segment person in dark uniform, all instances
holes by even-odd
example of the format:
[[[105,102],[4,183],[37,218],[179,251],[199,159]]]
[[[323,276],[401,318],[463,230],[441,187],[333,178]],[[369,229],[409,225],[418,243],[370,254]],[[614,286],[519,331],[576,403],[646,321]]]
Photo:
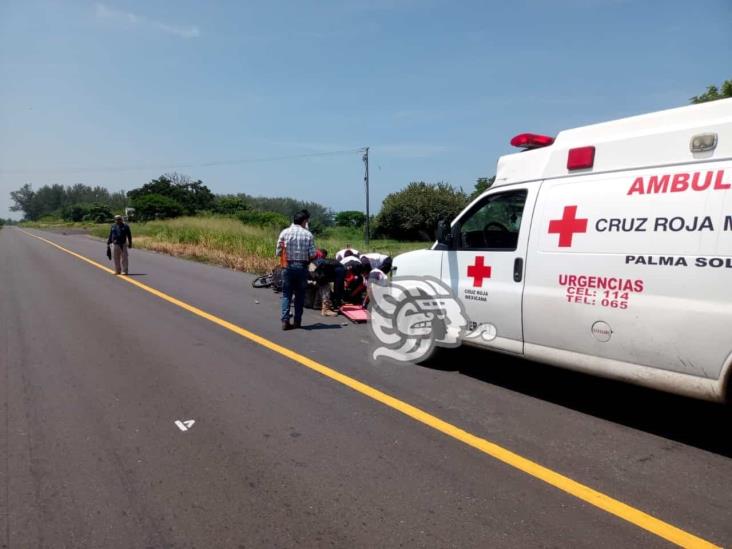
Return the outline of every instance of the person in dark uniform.
[[[132,247],[132,237],[130,227],[124,221],[121,215],[116,215],[114,224],[112,225],[108,239],[107,245],[114,244],[114,248],[113,253],[116,275],[128,275],[128,249]]]

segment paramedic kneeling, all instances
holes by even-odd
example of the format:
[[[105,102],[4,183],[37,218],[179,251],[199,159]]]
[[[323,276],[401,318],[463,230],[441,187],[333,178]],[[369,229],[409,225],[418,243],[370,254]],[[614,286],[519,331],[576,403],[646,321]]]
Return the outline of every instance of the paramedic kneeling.
[[[286,267],[283,273],[283,288],[281,304],[281,312],[282,330],[288,330],[295,328],[300,328],[309,273],[308,266],[311,259],[315,258],[316,252],[313,235],[308,229],[310,214],[306,209],[295,214],[292,225],[281,232],[277,242],[276,253],[277,257],[286,257]],[[290,306],[294,293],[294,325],[290,323]]]

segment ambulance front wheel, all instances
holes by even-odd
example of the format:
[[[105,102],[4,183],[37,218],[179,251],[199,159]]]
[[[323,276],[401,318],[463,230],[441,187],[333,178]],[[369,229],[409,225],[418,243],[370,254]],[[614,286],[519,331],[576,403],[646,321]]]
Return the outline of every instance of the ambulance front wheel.
[[[424,359],[417,361],[416,364],[438,370],[442,370],[449,371],[457,369],[453,359],[456,349],[436,346],[428,356]]]

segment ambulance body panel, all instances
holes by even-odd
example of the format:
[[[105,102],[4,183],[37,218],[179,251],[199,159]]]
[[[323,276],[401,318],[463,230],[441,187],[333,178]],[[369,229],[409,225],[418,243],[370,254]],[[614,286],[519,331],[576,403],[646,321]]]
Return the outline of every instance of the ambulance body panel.
[[[497,338],[479,344],[492,349],[524,356],[529,359],[708,400],[724,400],[732,361],[732,98],[560,132],[552,145],[500,158],[495,185],[470,204],[452,223],[454,242],[448,246],[437,243],[416,262],[406,254],[395,258],[396,276],[434,274],[435,265],[441,264],[441,277],[463,305],[473,327],[489,322],[496,328]],[[594,157],[589,168],[568,170],[571,150],[593,148]],[[430,264],[430,273],[423,273],[421,267]]]
[[[431,276],[439,279],[441,275],[442,264],[443,256],[442,252],[436,251],[432,249],[428,250],[417,250],[404,254],[399,255],[401,265],[405,273],[419,273],[420,276]]]
[[[659,174],[659,168],[543,181],[541,185],[541,204],[537,207],[527,262],[523,309],[524,337],[533,346],[531,354],[538,352],[537,346],[579,353],[613,361],[628,363],[706,379],[719,379],[732,347],[732,226],[725,231],[726,212],[732,216],[732,192],[721,190],[674,192],[647,195],[627,194],[631,187],[641,176],[645,181]],[[568,246],[558,247],[562,234],[548,232],[551,222],[560,223],[568,207],[586,231],[573,233]],[[703,163],[693,168],[701,173],[725,174],[723,182],[732,183],[732,161],[723,163]],[[594,334],[592,328],[610,330],[608,342]],[[686,167],[673,168],[669,182]],[[625,369],[630,376],[649,375]],[[607,364],[609,374],[615,371]],[[599,360],[594,367],[603,367]]]

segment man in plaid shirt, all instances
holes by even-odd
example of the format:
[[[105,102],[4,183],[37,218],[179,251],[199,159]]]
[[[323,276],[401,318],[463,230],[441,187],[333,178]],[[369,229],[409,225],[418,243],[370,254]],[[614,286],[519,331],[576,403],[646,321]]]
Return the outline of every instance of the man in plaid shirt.
[[[281,312],[282,330],[288,330],[300,327],[302,318],[305,294],[309,274],[308,267],[310,262],[316,255],[316,250],[313,235],[308,229],[310,214],[306,209],[295,214],[292,225],[280,233],[276,248],[276,256],[286,258],[286,265],[283,275],[283,289],[281,303]],[[294,325],[290,323],[290,308],[293,294],[294,292]]]

